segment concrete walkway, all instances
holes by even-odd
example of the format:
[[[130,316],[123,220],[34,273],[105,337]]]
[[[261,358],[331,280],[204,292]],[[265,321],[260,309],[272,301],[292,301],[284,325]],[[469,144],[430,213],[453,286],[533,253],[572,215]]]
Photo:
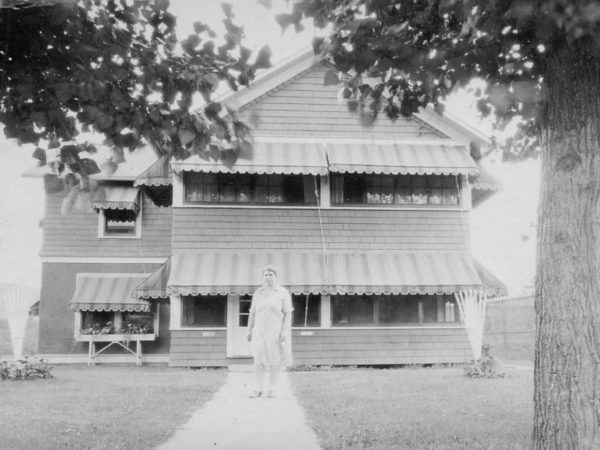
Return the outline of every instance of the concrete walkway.
[[[287,373],[282,372],[278,380],[277,398],[248,398],[253,389],[254,374],[249,370],[238,371],[229,371],[225,385],[216,393],[214,398],[193,414],[189,421],[178,430],[160,449],[165,450],[208,449],[255,450],[286,449],[311,450],[320,448],[316,435],[308,426],[304,412],[293,395]]]

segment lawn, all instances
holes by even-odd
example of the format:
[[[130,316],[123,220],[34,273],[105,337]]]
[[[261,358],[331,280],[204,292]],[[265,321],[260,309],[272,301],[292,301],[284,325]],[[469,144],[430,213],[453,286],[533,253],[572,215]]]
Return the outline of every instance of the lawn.
[[[56,366],[54,370],[55,379],[35,381],[0,381],[0,449],[151,449],[164,442],[199,407],[209,399],[224,382],[227,374],[226,370],[195,370],[148,366],[139,367],[131,366]]]
[[[381,449],[508,449],[527,449],[531,430],[533,403],[532,399],[533,373],[531,369],[505,369],[506,377],[499,379],[471,379],[463,377],[461,368],[421,368],[411,369],[293,372],[289,374],[297,397],[305,409],[310,423],[316,432],[324,449],[358,448]]]

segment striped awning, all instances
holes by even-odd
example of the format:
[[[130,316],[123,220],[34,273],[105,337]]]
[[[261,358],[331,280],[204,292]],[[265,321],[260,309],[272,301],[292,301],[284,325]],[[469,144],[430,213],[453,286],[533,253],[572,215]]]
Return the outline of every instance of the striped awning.
[[[485,166],[484,167],[481,163],[477,163],[478,169],[478,175],[474,178],[473,185],[473,189],[481,190],[498,191],[501,189],[501,182],[494,177]]]
[[[220,159],[216,161],[209,157],[203,158],[198,155],[194,155],[184,160],[172,160],[171,169],[175,172],[188,171],[218,173],[278,174],[327,175],[328,169],[324,151],[318,143],[261,142],[256,142],[250,154],[241,154],[232,166],[225,165]]]
[[[78,274],[76,284],[76,289],[71,301],[71,309],[77,311],[134,311],[138,312],[142,311],[146,312],[150,310],[150,306],[148,302],[144,300],[140,300],[132,296],[134,290],[139,283],[148,276],[144,274],[116,275],[96,274]]]
[[[479,264],[468,254],[410,253],[323,254],[315,253],[225,253],[188,253],[175,255],[158,271],[138,286],[134,295],[141,298],[155,298],[170,294],[181,295],[203,295],[252,294],[262,283],[262,268],[268,264],[277,267],[279,282],[294,294],[367,294],[371,295],[394,294],[449,294],[470,289],[481,289],[488,295],[505,295],[506,287],[494,277],[487,276],[484,281],[480,275]]]
[[[163,155],[152,165],[138,176],[133,186],[147,185],[145,186],[164,186],[171,185],[172,183],[171,175],[169,165],[169,156]]]
[[[168,282],[171,271],[171,265],[172,257],[169,257],[158,269],[136,286],[134,290],[133,296],[137,298],[152,299],[167,298],[169,297],[168,286]]]
[[[93,204],[94,209],[109,209],[138,210],[138,188],[134,187],[120,186],[100,186],[96,192],[94,197]]]
[[[361,143],[326,143],[325,145],[330,171],[336,173],[398,174],[439,175],[477,174],[477,166],[464,146],[411,144],[383,144]]]

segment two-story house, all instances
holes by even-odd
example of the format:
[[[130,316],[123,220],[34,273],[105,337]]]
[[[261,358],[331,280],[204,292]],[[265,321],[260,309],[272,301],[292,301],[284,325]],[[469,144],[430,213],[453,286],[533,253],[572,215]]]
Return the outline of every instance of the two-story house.
[[[338,87],[323,85],[326,68],[310,51],[292,58],[262,75],[250,88],[223,98],[253,130],[254,150],[241,155],[233,167],[196,156],[181,161],[158,159],[146,148],[112,175],[97,174],[101,187],[90,208],[75,209],[66,217],[59,212],[66,193],[47,195],[42,252],[43,274],[40,308],[40,353],[65,361],[118,361],[125,356],[103,348],[113,340],[122,343],[120,351],[143,342],[134,352],[140,361],[165,362],[172,366],[221,366],[248,360],[247,324],[252,294],[261,282],[261,269],[268,263],[277,267],[281,284],[293,295],[293,352],[296,364],[389,364],[461,362],[473,357],[454,294],[471,289],[483,290],[488,295],[501,295],[506,288],[471,256],[469,225],[472,205],[484,199],[494,186],[470,154],[470,144],[486,144],[479,132],[429,111],[393,122],[383,117],[367,128],[360,126],[358,117],[338,98]]]

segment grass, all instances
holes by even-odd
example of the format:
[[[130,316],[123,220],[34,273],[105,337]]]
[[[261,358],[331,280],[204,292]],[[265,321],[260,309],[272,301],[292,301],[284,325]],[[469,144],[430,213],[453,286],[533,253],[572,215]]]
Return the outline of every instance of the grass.
[[[360,448],[379,449],[512,449],[527,449],[531,430],[533,408],[532,394],[533,386],[533,374],[532,370],[506,369],[504,379],[471,379],[463,377],[461,368],[430,368],[410,369],[298,372],[289,373],[296,394],[317,434],[324,449]]]
[[[0,381],[0,449],[147,449],[154,448],[167,440],[192,413],[211,397],[225,381],[226,370],[194,370],[147,366],[137,367],[133,366],[56,366],[54,370],[55,379],[35,381]]]

